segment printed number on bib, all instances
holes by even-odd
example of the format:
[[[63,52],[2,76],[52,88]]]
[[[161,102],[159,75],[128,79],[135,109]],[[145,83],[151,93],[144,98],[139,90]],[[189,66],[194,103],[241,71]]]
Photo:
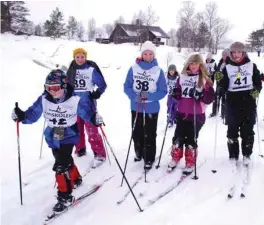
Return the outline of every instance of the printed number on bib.
[[[48,120],[53,123],[55,125],[61,126],[62,125],[66,125],[67,124],[67,120],[63,118],[58,119],[58,120],[55,118]]]
[[[243,81],[242,83],[240,78],[237,78],[234,82],[234,84],[238,85],[242,85],[240,84],[245,85],[247,84],[247,77],[245,77],[241,80]]]
[[[167,86],[169,87],[169,94],[172,94],[173,92],[173,88],[175,87],[171,86]]]
[[[182,95],[185,97],[190,97],[189,94],[190,91],[188,87],[187,87],[183,90]]]
[[[83,79],[78,79],[80,80],[75,79],[75,88],[84,88],[86,85],[86,81]]]
[[[143,82],[139,80],[136,80],[137,85],[136,88],[137,90],[148,91],[149,89],[149,82],[147,81],[143,81]]]

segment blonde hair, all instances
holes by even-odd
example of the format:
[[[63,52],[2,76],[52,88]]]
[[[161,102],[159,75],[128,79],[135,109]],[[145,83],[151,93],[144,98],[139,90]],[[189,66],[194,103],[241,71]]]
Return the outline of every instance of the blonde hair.
[[[205,64],[201,55],[197,53],[190,56],[185,63],[182,71],[181,74],[186,75],[190,74],[190,72],[188,69],[190,64],[193,63],[199,64],[199,72],[198,87],[202,88],[206,87],[205,86],[204,80],[210,84],[211,85],[213,85],[212,81],[209,76],[211,76],[206,68]]]

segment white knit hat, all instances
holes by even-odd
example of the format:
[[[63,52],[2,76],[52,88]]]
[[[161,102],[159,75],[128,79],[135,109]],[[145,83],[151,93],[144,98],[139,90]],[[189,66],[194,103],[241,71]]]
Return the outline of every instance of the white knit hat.
[[[212,59],[213,58],[212,53],[209,52],[207,55],[206,59]]]
[[[149,50],[153,52],[154,56],[156,55],[156,48],[154,44],[150,41],[145,41],[142,46],[141,49],[141,55],[142,55],[144,51]]]

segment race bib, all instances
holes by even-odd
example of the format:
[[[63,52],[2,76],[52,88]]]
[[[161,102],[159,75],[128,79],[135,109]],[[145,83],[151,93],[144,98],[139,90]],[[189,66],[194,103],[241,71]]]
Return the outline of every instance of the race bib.
[[[92,75],[94,68],[90,67],[87,69],[76,69],[75,81],[74,86],[75,84],[75,91],[78,92],[84,92],[93,91],[94,87],[94,85],[92,81]]]
[[[193,76],[181,75],[179,79],[180,79],[179,84],[180,82],[182,93],[182,98],[191,98],[189,94],[190,93],[190,89],[194,88],[198,82],[199,76],[200,75]]]
[[[252,81],[253,73],[253,65],[252,61],[241,66],[233,66],[229,64],[226,66],[227,72],[229,79],[229,86],[228,90],[232,92],[243,91],[248,90],[252,90],[253,88],[253,79]]]
[[[170,95],[173,93],[173,89],[174,89],[176,85],[177,79],[172,80],[168,79],[167,84],[169,96]]]
[[[138,93],[142,91],[150,92],[151,93],[156,92],[157,88],[157,82],[160,74],[160,70],[162,70],[157,66],[152,67],[150,70],[144,70],[141,68],[140,68],[137,64],[132,67],[133,73],[133,90]]]
[[[71,98],[64,102],[56,104],[49,101],[43,96],[42,100],[43,112],[45,118],[48,126],[52,128],[58,127],[62,127],[64,128],[69,127],[75,124],[77,120],[77,110],[80,97],[76,96],[72,96]]]

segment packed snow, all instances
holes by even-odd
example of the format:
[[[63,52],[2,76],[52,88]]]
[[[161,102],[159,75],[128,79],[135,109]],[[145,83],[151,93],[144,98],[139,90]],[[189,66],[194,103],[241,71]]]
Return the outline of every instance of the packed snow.
[[[67,66],[72,59],[72,50],[78,47],[84,47],[88,52],[88,58],[96,62],[101,68],[108,86],[106,91],[98,101],[98,109],[106,124],[103,128],[120,164],[123,168],[131,134],[131,117],[129,100],[123,91],[123,85],[128,69],[134,62],[136,57],[140,55],[139,47],[131,44],[100,44],[92,42],[79,42],[58,39],[54,41],[48,38],[1,35],[1,96],[2,108],[1,125],[1,225],[32,225],[43,224],[46,215],[51,212],[52,207],[56,201],[55,175],[52,169],[53,157],[44,140],[41,160],[39,159],[44,122],[43,117],[33,125],[20,125],[20,147],[23,189],[23,206],[20,205],[18,166],[18,155],[16,125],[11,118],[11,113],[17,101],[21,110],[26,110],[37,98],[43,91],[44,80],[51,68],[58,64]],[[264,149],[264,142],[258,142],[258,134],[264,140],[264,91],[261,92],[258,104],[258,125],[259,129],[255,126],[256,131],[253,157],[253,171],[246,198],[242,199],[237,195],[231,200],[227,200],[226,195],[232,176],[228,161],[228,153],[226,141],[226,127],[219,118],[208,118],[199,135],[198,180],[189,178],[170,193],[151,206],[146,207],[148,200],[167,188],[179,178],[181,170],[177,169],[159,182],[154,182],[158,177],[162,176],[170,159],[170,148],[175,126],[168,129],[160,169],[153,168],[147,175],[147,184],[143,178],[133,190],[144,212],[139,212],[138,208],[131,195],[120,205],[116,204],[128,189],[125,183],[120,187],[122,177],[110,150],[108,152],[110,157],[111,165],[107,162],[83,178],[83,185],[73,191],[73,195],[77,197],[86,191],[93,185],[112,175],[112,179],[106,183],[94,194],[56,220],[51,224],[78,225],[90,224],[97,225],[111,224],[116,225],[132,224],[148,225],[264,225],[264,159],[258,156]],[[157,48],[157,58],[160,66],[166,71],[168,64],[174,63],[181,72],[188,53],[178,53],[176,48],[162,46]],[[157,156],[159,155],[166,125],[166,97],[161,102],[161,110],[159,114],[157,137]],[[133,161],[134,151],[132,146],[126,174],[128,181],[132,184],[143,171],[143,162],[137,163]],[[75,161],[82,174],[88,169],[92,162],[93,156],[87,144],[89,154],[80,158],[74,156]],[[249,57],[257,64],[260,70],[264,73],[264,55],[258,58],[256,53],[249,53]],[[215,130],[217,122],[217,140],[216,157],[214,158]],[[221,56],[221,50],[215,57],[217,63]],[[212,104],[207,109],[207,115],[211,114]],[[212,169],[216,169],[218,173],[211,173]],[[139,193],[145,193],[140,198]]]

